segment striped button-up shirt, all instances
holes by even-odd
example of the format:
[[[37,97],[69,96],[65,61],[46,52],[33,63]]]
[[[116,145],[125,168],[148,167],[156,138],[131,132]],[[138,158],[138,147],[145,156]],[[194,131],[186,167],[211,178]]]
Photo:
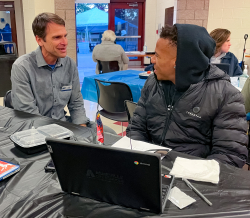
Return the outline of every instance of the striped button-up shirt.
[[[82,95],[81,96],[78,71],[75,62],[70,58],[66,56],[65,58],[58,58],[54,70],[44,60],[40,47],[39,47],[34,51],[20,57],[13,64],[11,73],[12,89],[12,102],[15,109],[34,114],[38,114],[60,120],[66,121],[64,108],[67,104],[71,117],[72,123],[79,124],[85,124],[89,122],[89,120],[86,116]]]

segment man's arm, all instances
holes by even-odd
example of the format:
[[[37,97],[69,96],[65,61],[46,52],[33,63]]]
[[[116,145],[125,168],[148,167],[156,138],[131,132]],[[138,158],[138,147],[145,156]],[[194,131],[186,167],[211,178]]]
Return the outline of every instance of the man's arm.
[[[247,126],[245,110],[244,105],[243,98],[240,92],[237,92],[226,99],[221,109],[219,109],[218,114],[215,118],[213,124],[213,131],[212,146],[211,155],[206,158],[218,160],[223,163],[227,163],[235,166],[241,168],[245,163],[247,159],[248,155],[247,145],[248,141],[248,137],[246,134],[247,130]]]
[[[148,82],[147,80],[141,92],[141,96],[138,102],[138,104],[135,110],[134,115],[131,121],[126,130],[126,136],[132,139],[142,141],[148,142],[149,140],[148,134],[147,133],[146,114],[146,110],[145,105],[147,97],[146,98],[148,92],[147,87],[147,82]]]
[[[36,100],[33,94],[30,82],[29,74],[27,73],[25,68],[23,66],[17,65],[14,63],[12,66],[11,74],[12,88],[11,94],[13,107],[17,110],[23,111],[34,114],[39,114],[39,110],[36,104]]]
[[[70,114],[72,122],[72,123],[77,124],[82,124],[87,125],[85,124],[89,123],[89,118],[86,117],[86,113],[85,111],[84,104],[81,92],[80,91],[80,85],[78,72],[76,66],[75,66],[73,74],[72,89],[72,91],[70,99],[68,103],[68,107]]]

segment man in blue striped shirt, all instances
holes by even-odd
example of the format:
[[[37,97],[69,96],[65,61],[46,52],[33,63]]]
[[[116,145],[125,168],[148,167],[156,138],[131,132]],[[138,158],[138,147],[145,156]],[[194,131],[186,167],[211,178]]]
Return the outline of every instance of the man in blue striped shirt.
[[[66,121],[70,121],[75,124],[79,124],[85,126],[89,123],[89,119],[86,116],[83,99],[80,90],[80,86],[78,72],[76,64],[71,58],[67,56],[67,47],[68,43],[64,20],[55,14],[49,13],[41,13],[33,20],[32,28],[37,42],[39,46],[35,51],[20,57],[16,60],[12,67],[11,77],[12,85],[12,98],[14,109],[34,114],[38,114],[60,120]],[[64,107],[67,105],[70,113],[70,117],[65,117]]]

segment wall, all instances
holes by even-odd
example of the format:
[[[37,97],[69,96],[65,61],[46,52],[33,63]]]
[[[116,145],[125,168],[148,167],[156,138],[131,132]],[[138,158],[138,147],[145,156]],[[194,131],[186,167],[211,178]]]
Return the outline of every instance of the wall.
[[[174,7],[174,0],[157,0],[156,18],[156,27],[158,27],[158,24],[162,24],[160,25],[163,26],[165,22],[165,9],[170,7]]]
[[[208,18],[209,4],[209,0],[177,0],[176,8],[175,13],[176,11],[176,21],[177,23],[188,24],[193,24],[205,27],[206,29],[207,25]],[[217,0],[217,2],[220,2],[222,0]]]
[[[145,25],[145,41],[147,45],[147,50],[150,51],[154,51],[155,49],[156,43],[159,37],[156,33],[159,23],[162,27],[163,26],[165,22],[165,9],[174,6],[174,0],[146,0]],[[148,58],[144,58],[144,63],[147,64],[150,62]]]
[[[38,46],[38,45],[33,34],[32,27],[32,23],[36,15],[43,12],[49,12],[54,13],[55,9],[54,4],[54,0],[23,0],[23,13],[24,23],[25,39],[26,49],[26,53],[29,53],[35,50]]]
[[[55,0],[55,13],[61,17],[65,20],[66,28],[66,29],[68,33],[68,40],[67,55],[76,61],[76,33],[75,14],[75,1],[73,0]]]
[[[156,27],[157,5],[155,0],[146,0],[145,17],[145,41],[147,46],[147,50],[149,51],[153,51],[155,50],[156,36]],[[147,58],[145,58],[145,61],[147,61]]]
[[[225,28],[231,30],[231,43],[232,43],[230,51],[235,54],[236,57],[240,60],[242,60],[244,43],[245,42],[244,37],[245,34],[248,34],[250,39],[250,0],[210,0],[209,10],[208,23],[207,28],[210,33],[213,29],[220,28]],[[246,44],[246,49],[247,47],[246,53],[250,53],[250,43],[249,38]],[[246,63],[250,66],[250,58],[245,58]]]

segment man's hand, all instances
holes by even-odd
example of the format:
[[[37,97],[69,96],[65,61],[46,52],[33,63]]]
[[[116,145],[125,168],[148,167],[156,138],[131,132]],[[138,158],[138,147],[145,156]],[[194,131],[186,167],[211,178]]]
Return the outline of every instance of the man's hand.
[[[86,124],[80,124],[80,126],[88,127],[87,126]]]

